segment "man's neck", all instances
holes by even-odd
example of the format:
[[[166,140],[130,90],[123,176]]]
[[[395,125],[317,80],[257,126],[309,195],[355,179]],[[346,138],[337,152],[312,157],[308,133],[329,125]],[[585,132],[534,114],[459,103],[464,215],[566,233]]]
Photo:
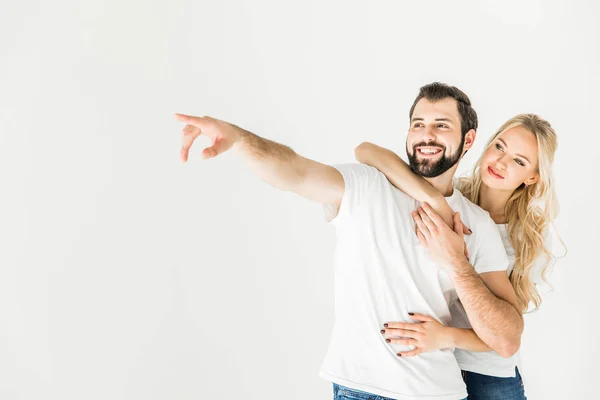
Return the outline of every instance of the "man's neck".
[[[447,172],[437,177],[431,178],[425,178],[435,189],[441,193],[446,197],[453,195],[453,186],[452,184],[453,172],[449,174],[450,171]]]

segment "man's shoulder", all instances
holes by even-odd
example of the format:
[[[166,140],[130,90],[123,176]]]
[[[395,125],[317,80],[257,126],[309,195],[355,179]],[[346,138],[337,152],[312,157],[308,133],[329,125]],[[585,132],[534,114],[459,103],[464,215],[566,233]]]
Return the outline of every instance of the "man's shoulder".
[[[348,163],[344,164],[335,164],[331,166],[339,171],[347,183],[351,182],[364,185],[365,183],[370,184],[390,184],[384,174],[374,167],[365,164],[357,163]]]
[[[333,164],[332,166],[343,174],[344,172],[359,174],[363,174],[366,176],[373,176],[384,175],[379,170],[374,167],[365,164],[359,163],[343,163],[339,164]]]
[[[393,185],[382,172],[375,168],[368,165],[356,163],[332,165],[342,174],[347,185],[361,188],[367,192],[370,199],[378,199],[377,201],[386,203],[393,202],[397,205],[415,206],[415,200],[411,197]]]
[[[465,224],[471,224],[470,228],[474,231],[473,226],[486,226],[495,225],[488,211],[485,210],[465,197],[458,189],[453,189],[458,192],[455,210],[461,212],[461,218]]]

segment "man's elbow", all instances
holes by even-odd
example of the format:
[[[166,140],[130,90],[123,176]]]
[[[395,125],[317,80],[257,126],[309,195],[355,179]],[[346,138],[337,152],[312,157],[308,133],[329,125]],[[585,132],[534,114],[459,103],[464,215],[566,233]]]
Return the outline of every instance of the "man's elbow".
[[[500,341],[499,349],[494,350],[501,356],[505,358],[509,358],[516,354],[520,348],[521,342],[521,336],[523,332],[524,326],[523,316],[519,313],[519,320],[514,322],[515,325],[512,330],[508,330],[502,337]]]
[[[508,340],[496,349],[495,350],[501,357],[505,358],[509,358],[516,354],[518,351],[520,347],[520,338],[516,340]]]

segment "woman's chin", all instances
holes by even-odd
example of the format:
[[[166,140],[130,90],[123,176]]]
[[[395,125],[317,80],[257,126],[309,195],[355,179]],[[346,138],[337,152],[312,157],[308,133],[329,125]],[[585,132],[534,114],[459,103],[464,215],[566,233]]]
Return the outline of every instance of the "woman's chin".
[[[486,170],[486,172],[483,172],[481,178],[484,185],[491,189],[500,190],[505,190],[505,188],[503,184],[497,179],[490,176],[489,175]]]

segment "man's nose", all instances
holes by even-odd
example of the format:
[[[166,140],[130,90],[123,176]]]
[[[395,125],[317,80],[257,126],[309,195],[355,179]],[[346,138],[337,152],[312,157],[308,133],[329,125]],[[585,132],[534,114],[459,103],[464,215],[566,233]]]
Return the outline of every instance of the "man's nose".
[[[436,138],[436,135],[435,135],[432,127],[426,127],[423,131],[423,132],[421,137],[423,141],[428,142],[435,142]]]

